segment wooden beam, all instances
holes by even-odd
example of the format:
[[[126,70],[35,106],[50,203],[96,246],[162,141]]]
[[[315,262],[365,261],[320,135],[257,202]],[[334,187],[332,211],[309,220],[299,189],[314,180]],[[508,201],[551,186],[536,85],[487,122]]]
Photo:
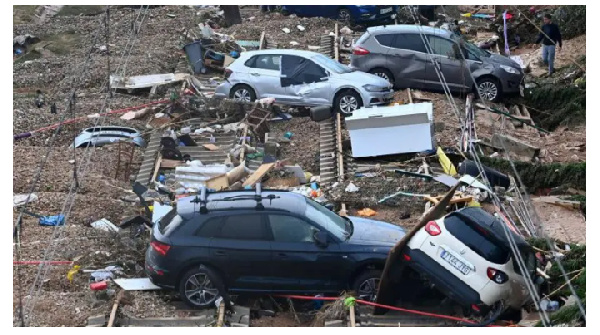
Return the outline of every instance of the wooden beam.
[[[160,167],[161,165],[162,160],[162,156],[159,152],[157,159],[155,163],[154,171],[151,179],[153,183],[155,181]]]
[[[354,305],[350,305],[349,309],[350,323],[351,327],[356,327],[355,311],[355,307]]]
[[[259,50],[262,50],[263,48],[263,46],[265,42],[265,32],[264,29],[261,33],[259,41]]]
[[[409,102],[410,103],[412,104],[413,102],[412,94],[411,93],[411,89],[409,88],[407,88],[407,91]]]
[[[242,186],[244,187],[249,186],[251,186],[258,182],[259,180],[275,166],[275,163],[266,163],[268,164],[263,164],[245,181]]]
[[[223,326],[225,310],[225,305],[224,301],[221,301],[219,306],[217,323],[216,325],[217,327],[221,327]]]
[[[241,163],[245,163],[245,149],[246,139],[248,131],[248,124],[244,123],[244,128],[242,140],[242,148],[240,154],[239,160]]]
[[[338,61],[339,61],[339,43],[338,36],[339,38],[338,27],[338,23],[335,23],[335,31],[334,44],[335,60]]]
[[[112,308],[107,326],[108,327],[113,327],[116,317],[116,313],[120,302],[123,297],[125,291],[121,289],[117,295],[117,296]]]

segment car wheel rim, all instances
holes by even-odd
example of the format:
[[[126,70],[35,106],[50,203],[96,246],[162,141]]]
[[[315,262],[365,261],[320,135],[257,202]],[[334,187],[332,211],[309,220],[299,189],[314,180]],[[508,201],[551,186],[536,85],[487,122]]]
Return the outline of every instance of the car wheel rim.
[[[380,72],[374,74],[377,75],[377,76],[382,78],[388,81],[388,82],[392,82],[391,81],[390,79],[386,73],[378,73]]]
[[[344,96],[340,99],[340,103],[339,106],[341,111],[345,113],[350,113],[358,108],[358,102],[356,98],[352,96]]]
[[[359,299],[369,301],[375,301],[376,297],[377,290],[379,283],[379,278],[371,278],[362,282],[359,286],[357,294]]]
[[[343,10],[339,12],[339,19],[343,21],[349,21],[351,16],[350,13],[344,10]]]
[[[236,90],[234,94],[234,99],[238,101],[252,102],[251,101],[250,92],[246,89],[238,89],[240,90]]]
[[[487,82],[480,83],[479,87],[480,93],[483,98],[487,100],[492,100],[496,98],[498,91],[496,86],[494,83],[485,81]]]
[[[189,277],[185,284],[184,290],[186,298],[192,303],[197,306],[206,306],[214,302],[218,294],[218,290],[215,288],[208,275],[202,273],[198,273]]]

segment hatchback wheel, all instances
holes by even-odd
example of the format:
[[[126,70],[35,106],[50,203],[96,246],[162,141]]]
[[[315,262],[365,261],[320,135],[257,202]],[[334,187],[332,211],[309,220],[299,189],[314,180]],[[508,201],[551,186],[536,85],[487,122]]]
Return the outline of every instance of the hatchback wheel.
[[[482,80],[478,81],[477,85],[478,85],[478,93],[481,99],[487,100],[493,102],[499,102],[501,95],[501,91],[500,86],[496,80],[492,78],[483,78]]]
[[[359,94],[355,91],[351,90],[347,90],[342,92],[337,95],[335,102],[335,107],[336,111],[345,114],[350,114],[363,105]]]
[[[379,270],[375,270],[373,269],[362,272],[354,281],[353,289],[358,299],[374,302],[376,300],[377,292],[379,285],[380,279],[382,272]]]
[[[230,94],[230,98],[231,98],[237,101],[248,102],[253,102],[256,98],[256,96],[254,90],[250,87],[246,85],[238,85],[233,88]]]
[[[222,283],[218,275],[211,270],[203,266],[199,266],[199,267],[191,269],[183,275],[180,281],[179,288],[181,298],[190,306],[196,308],[206,308],[212,306],[217,298],[220,294],[220,288],[222,288]]]

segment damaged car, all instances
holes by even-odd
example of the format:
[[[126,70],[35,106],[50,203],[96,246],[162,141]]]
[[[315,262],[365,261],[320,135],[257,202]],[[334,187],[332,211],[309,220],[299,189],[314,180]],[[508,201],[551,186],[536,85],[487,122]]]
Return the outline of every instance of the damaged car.
[[[537,260],[534,251],[522,237],[506,227],[504,222],[481,209],[476,207],[468,207],[452,213],[439,220],[429,222],[413,236],[403,251],[403,258],[407,265],[438,289],[472,313],[484,314],[492,310],[500,310],[501,318],[518,322],[521,318],[521,308],[531,300],[523,269],[533,281],[536,275]],[[524,267],[520,266],[511,249],[508,234],[515,240],[514,246],[522,256]]]
[[[387,80],[397,88],[409,88],[438,91],[443,89],[438,72],[442,75],[451,91],[457,93],[480,92],[482,98],[494,102],[500,101],[503,95],[518,94],[522,91],[524,83],[524,73],[519,64],[505,56],[491,53],[478,47],[459,36],[447,30],[425,26],[405,25],[369,27],[353,47],[350,67],[379,76]],[[476,82],[471,79],[471,73]]]
[[[245,52],[226,69],[226,81],[217,87],[215,97],[232,99],[249,102],[265,98],[274,98],[277,103],[300,107],[329,106],[334,108],[338,112],[349,114],[360,107],[371,107],[377,105],[385,105],[391,102],[393,97],[393,89],[389,82],[375,75],[353,70],[321,54],[308,51],[271,49],[257,51]]]
[[[227,293],[292,294],[337,294],[345,290],[354,290],[358,298],[374,301],[383,267],[389,251],[406,234],[402,228],[388,223],[356,217],[342,217],[320,204],[300,194],[284,191],[267,190],[261,191],[258,185],[256,192],[250,190],[207,193],[204,189],[198,197],[190,197],[179,199],[177,206],[153,225],[151,241],[146,253],[145,271],[155,285],[179,291],[181,298],[189,305],[195,308],[211,307],[218,297]]]
[[[93,127],[84,129],[75,139],[71,147],[85,147],[89,146],[100,147],[109,144],[116,143],[120,141],[128,141],[139,147],[145,147],[146,143],[141,134],[134,128],[114,126],[105,126],[101,127]]]

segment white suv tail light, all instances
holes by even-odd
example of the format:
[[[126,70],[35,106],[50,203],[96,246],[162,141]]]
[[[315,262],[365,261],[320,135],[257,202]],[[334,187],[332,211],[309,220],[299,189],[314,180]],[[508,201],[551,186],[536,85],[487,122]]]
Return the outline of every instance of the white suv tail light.
[[[433,236],[437,236],[441,234],[441,229],[438,224],[434,221],[431,221],[427,223],[425,227],[425,231],[430,235]]]

